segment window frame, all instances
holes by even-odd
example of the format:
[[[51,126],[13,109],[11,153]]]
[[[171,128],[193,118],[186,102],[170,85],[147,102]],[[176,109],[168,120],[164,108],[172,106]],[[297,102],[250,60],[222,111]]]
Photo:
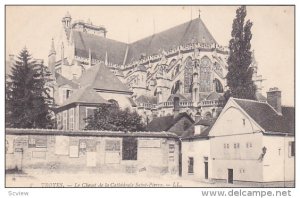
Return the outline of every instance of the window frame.
[[[194,157],[188,157],[188,174],[194,174]]]

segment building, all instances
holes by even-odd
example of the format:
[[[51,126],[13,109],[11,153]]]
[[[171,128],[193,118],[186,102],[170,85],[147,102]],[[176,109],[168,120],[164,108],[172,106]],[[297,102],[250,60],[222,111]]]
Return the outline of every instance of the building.
[[[267,94],[267,102],[263,102],[243,99],[230,98],[216,121],[202,120],[195,124],[193,131],[190,131],[183,135],[182,140],[182,175],[187,178],[201,181],[237,183],[249,186],[294,186],[295,176],[294,158],[295,156],[295,141],[294,137],[295,129],[295,116],[294,107],[287,107],[281,106],[281,92],[276,88],[272,88]]]
[[[180,113],[172,115],[159,117],[155,118],[146,126],[146,130],[149,131],[166,132],[170,132],[174,133],[180,137],[185,132],[194,124],[194,120],[186,113]]]
[[[103,131],[84,131],[33,129],[14,129],[6,128],[6,170],[15,168],[26,173],[34,171],[34,173],[47,174],[54,172],[59,173],[59,172],[76,174],[77,173],[88,173],[99,174],[124,173],[147,176],[148,175],[178,175],[179,167],[178,168],[179,152],[179,139],[175,134],[169,133],[143,132],[136,132],[132,133]]]
[[[210,141],[210,137],[209,133],[216,119],[201,119],[187,130],[181,137],[182,143],[181,151],[182,153],[182,176],[185,178],[204,182],[208,182],[211,177],[212,171],[211,148]]]
[[[226,47],[220,46],[206,27],[200,16],[187,22],[131,43],[126,43],[117,41],[107,38],[107,31],[105,27],[95,25],[90,21],[86,22],[79,20],[72,20],[71,14],[67,13],[62,20],[62,26],[61,35],[56,40],[52,40],[49,55],[49,61],[48,66],[53,73],[58,73],[66,78],[75,82],[88,70],[101,62],[114,73],[123,84],[125,84],[132,93],[131,98],[137,106],[133,108],[142,116],[145,122],[150,121],[156,117],[166,116],[174,114],[172,106],[174,98],[179,99],[179,112],[187,112],[194,119],[208,117],[216,117],[224,106],[224,102],[221,96],[225,90],[226,80],[228,51]],[[261,77],[262,76],[254,77],[257,85],[261,86]],[[256,76],[257,76],[257,62],[253,66]],[[56,50],[54,43],[58,46]]]
[[[62,97],[58,97],[62,103],[55,109],[57,124],[58,129],[69,130],[83,130],[86,125],[85,119],[89,116],[94,114],[94,110],[101,104],[113,104],[125,109],[125,108],[135,106],[135,105],[131,98],[132,93],[109,69],[105,67],[103,63],[99,63],[86,71],[77,82],[78,88],[74,87],[76,84],[72,87],[73,82],[60,76],[60,74],[56,73],[59,77],[56,82],[59,82],[58,91]]]

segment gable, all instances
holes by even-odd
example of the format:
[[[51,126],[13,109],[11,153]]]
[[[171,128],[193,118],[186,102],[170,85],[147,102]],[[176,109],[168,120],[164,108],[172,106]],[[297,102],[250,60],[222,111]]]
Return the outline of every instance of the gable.
[[[237,105],[230,99],[222,111],[220,115],[210,131],[210,136],[222,136],[231,135],[244,134],[256,132],[260,132],[264,131],[254,120]]]

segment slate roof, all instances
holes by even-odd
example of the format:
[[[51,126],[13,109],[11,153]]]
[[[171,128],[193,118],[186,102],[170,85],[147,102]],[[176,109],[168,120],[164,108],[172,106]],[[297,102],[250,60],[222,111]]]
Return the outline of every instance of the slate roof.
[[[73,89],[77,89],[78,88],[78,84],[74,83],[73,81],[69,80],[61,75],[62,74],[56,73],[55,74],[56,82],[58,86],[68,85],[72,87]]]
[[[199,42],[203,42],[209,44],[217,43],[206,27],[201,18],[197,18],[156,34],[152,35],[129,44],[106,38],[99,36],[81,32],[79,31],[73,30],[73,35],[75,46],[75,55],[78,56],[88,58],[89,56],[89,49],[91,50],[92,58],[98,59],[104,61],[107,53],[108,61],[117,64],[122,65],[125,59],[125,64],[127,64],[140,59],[142,54],[148,56],[161,53],[163,50],[167,51],[176,47],[182,45]]]
[[[126,64],[136,60],[140,59],[142,53],[147,56],[157,54],[163,50],[167,51],[180,45],[188,44],[193,43],[200,42],[204,42],[208,44],[217,43],[201,19],[202,18],[197,18],[190,21],[153,35],[137,41],[130,44]]]
[[[147,96],[143,95],[139,95],[141,96],[137,97],[135,101],[138,103],[146,103],[153,104],[157,104],[157,97]]]
[[[154,119],[146,126],[146,130],[149,131],[157,131],[155,132],[167,131],[175,124],[184,117],[187,117],[193,123],[194,123],[193,119],[185,112],[181,113],[178,114],[178,115],[174,117],[173,115],[168,116],[158,117]]]
[[[295,116],[294,111],[295,111],[294,107],[282,107],[282,115],[278,114],[268,103],[251,100],[239,99],[235,99],[234,97],[234,100],[249,116],[267,132],[281,133],[285,133],[294,134],[295,132]]]
[[[83,86],[90,86],[94,89],[105,91],[120,92],[131,94],[132,92],[128,89],[126,85],[121,82],[104,64],[103,62],[92,67],[85,71],[85,73],[81,76],[80,81],[80,85]]]
[[[81,32],[73,30],[73,36],[75,44],[75,56],[86,57],[84,58],[89,58],[89,48],[91,51],[92,59],[105,60],[106,54],[107,52],[108,61],[113,63],[122,65],[123,63],[126,52],[126,49],[128,44],[99,36]]]

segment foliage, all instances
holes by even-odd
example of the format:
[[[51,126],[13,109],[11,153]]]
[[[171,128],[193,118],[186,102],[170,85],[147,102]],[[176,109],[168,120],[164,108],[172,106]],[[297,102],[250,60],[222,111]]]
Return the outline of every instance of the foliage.
[[[49,89],[46,85],[50,78],[50,73],[43,64],[33,60],[28,50],[25,47],[20,53],[11,69],[12,73],[8,77],[6,81],[6,127],[23,128],[50,128],[53,126],[53,122],[51,119],[51,115],[50,106],[53,100],[49,94]]]
[[[253,69],[250,66],[252,61],[251,54],[251,44],[250,42],[252,38],[251,28],[253,24],[248,19],[245,23],[245,19],[247,12],[245,6],[242,6],[236,10],[236,17],[233,22],[231,35],[232,39],[230,40],[229,47],[230,51],[227,63],[228,63],[227,84],[229,89],[224,95],[227,99],[231,96],[237,98],[252,99],[256,99],[256,87],[252,80]]]
[[[95,111],[93,116],[90,116],[86,119],[87,125],[85,129],[90,130],[100,130],[121,131],[143,131],[144,129],[144,125],[143,125],[141,116],[136,113],[138,112],[132,112],[127,108],[123,110],[118,107],[119,106],[108,104],[100,104],[99,108]]]

